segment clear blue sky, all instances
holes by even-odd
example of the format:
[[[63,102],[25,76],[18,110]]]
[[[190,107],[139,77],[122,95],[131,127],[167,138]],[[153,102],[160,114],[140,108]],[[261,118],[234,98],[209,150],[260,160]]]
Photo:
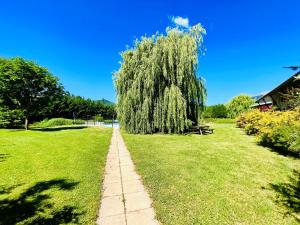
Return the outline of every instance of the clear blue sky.
[[[169,1],[158,0],[146,1],[139,0],[129,1],[95,1],[87,0],[83,1],[31,0],[1,1],[0,26],[0,56],[8,57],[19,56],[32,60],[48,68],[54,75],[58,76],[64,85],[71,93],[94,99],[105,98],[114,102],[115,96],[112,80],[112,72],[118,69],[120,59],[119,52],[123,50],[127,44],[132,44],[134,38],[146,34],[150,35],[158,31],[163,32],[167,26],[171,25],[170,17],[177,16],[188,18],[190,26],[199,22],[206,28],[205,45],[207,49],[206,55],[200,58],[200,66],[199,73],[205,77],[208,91],[208,104],[223,103],[239,93],[257,94],[271,89],[291,75],[292,71],[282,68],[282,66],[300,64],[300,0],[269,1],[263,0],[244,1],[238,0],[219,0],[205,1],[201,0]]]

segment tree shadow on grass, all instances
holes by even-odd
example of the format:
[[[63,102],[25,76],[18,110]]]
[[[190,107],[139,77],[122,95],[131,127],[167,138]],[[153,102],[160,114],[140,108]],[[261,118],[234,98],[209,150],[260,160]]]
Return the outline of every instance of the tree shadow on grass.
[[[54,204],[50,202],[51,196],[43,192],[51,189],[55,189],[59,190],[64,191],[72,190],[78,183],[64,179],[53,179],[55,180],[45,181],[39,182],[29,188],[21,193],[18,197],[14,198],[10,198],[8,197],[0,200],[0,225],[14,225],[21,222],[27,225],[56,225],[66,223],[79,224],[79,216],[83,214],[83,212],[79,213],[76,207],[68,205],[66,205],[60,208],[54,208]],[[16,188],[21,185],[16,185],[9,187],[0,187],[0,194],[10,194]]]
[[[18,187],[21,186],[22,186],[22,184],[19,184],[15,185],[7,187],[3,185],[0,185],[0,196],[6,194],[10,194],[12,191],[13,190]]]
[[[41,131],[45,132],[54,131],[71,130],[75,130],[88,128],[87,127],[87,126],[65,126],[61,127],[57,127],[41,128],[32,128],[29,130],[34,131]]]
[[[294,169],[293,174],[290,178],[289,182],[283,183],[274,184],[270,184],[272,191],[273,189],[276,193],[276,198],[275,202],[285,207],[286,211],[285,215],[292,215],[299,223],[300,221],[300,171],[295,170]]]
[[[273,146],[267,143],[262,142],[258,142],[258,145],[268,148],[271,152],[275,152],[283,156],[290,157],[298,159],[300,158],[300,154],[296,152],[290,151],[282,147],[279,147]]]
[[[283,148],[275,147],[266,146],[273,152],[275,152],[279,154],[287,157],[291,157],[296,159],[300,159],[300,155],[299,153],[290,151]]]
[[[7,158],[11,157],[10,156],[9,154],[0,153],[0,162],[3,162],[7,160]]]

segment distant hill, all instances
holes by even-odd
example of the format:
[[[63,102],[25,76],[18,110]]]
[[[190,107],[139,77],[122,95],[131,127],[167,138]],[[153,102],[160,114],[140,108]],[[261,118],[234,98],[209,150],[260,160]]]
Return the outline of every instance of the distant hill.
[[[104,105],[108,105],[112,106],[116,104],[112,102],[103,98],[104,99],[102,99],[98,101],[104,104]]]

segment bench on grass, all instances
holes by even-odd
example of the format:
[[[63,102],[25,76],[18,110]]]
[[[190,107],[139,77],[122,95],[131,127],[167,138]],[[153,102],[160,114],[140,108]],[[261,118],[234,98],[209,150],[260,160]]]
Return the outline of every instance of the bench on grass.
[[[201,124],[200,125],[192,126],[190,127],[190,131],[192,132],[196,132],[200,134],[200,135],[207,134],[212,134],[214,131],[215,130],[209,127],[211,126],[207,125]]]

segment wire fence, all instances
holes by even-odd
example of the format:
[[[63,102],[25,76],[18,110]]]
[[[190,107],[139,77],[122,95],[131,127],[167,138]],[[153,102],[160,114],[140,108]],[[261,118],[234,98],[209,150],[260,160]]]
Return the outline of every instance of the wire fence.
[[[118,120],[101,120],[103,121],[96,120],[92,118],[86,119],[87,118],[83,119],[85,121],[84,125],[87,126],[91,127],[92,126],[109,127],[115,128],[119,128],[119,124]]]

